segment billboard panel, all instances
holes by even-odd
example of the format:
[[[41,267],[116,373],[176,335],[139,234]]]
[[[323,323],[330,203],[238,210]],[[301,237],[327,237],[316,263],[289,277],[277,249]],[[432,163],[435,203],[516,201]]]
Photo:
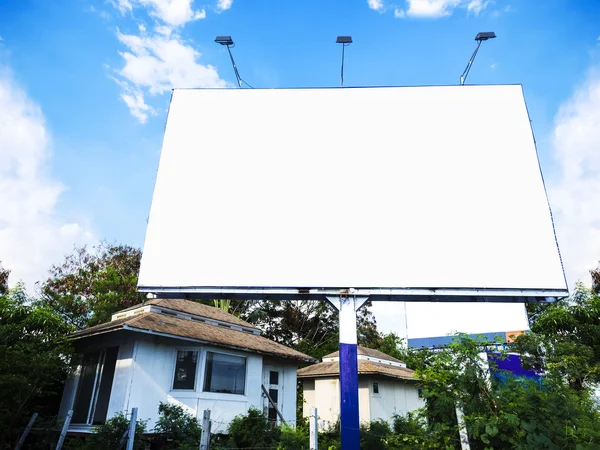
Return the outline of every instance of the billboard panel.
[[[521,85],[323,89],[223,89],[175,90],[171,102],[139,276],[139,290],[174,295],[208,296],[263,295],[317,298],[327,293],[347,292],[379,299],[436,300],[532,300],[566,295],[566,285]]]

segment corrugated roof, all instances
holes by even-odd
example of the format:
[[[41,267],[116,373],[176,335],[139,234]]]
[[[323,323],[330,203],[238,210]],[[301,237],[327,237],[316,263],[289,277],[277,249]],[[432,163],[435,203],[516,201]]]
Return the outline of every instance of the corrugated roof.
[[[195,340],[217,346],[226,347],[305,362],[316,362],[314,358],[258,335],[209,324],[152,312],[145,312],[140,314],[116,320],[73,333],[71,337],[75,339],[82,339],[89,336],[125,329],[155,332],[170,336]]]
[[[397,359],[378,350],[364,347],[358,345],[358,355],[361,355],[390,361],[400,363],[404,363]],[[330,354],[324,356],[323,358],[332,358],[339,357],[339,350]]]
[[[358,359],[358,369],[359,375],[378,375],[404,379],[416,380],[415,373],[413,370],[393,365]],[[333,361],[331,362],[323,362],[300,369],[297,372],[298,378],[314,378],[334,376],[339,377],[339,361]]]
[[[202,304],[197,302],[181,299],[153,299],[141,304],[135,305],[126,309],[117,312],[116,315],[120,313],[133,310],[148,305],[154,305],[185,313],[204,317],[241,326],[254,329],[257,329],[257,327],[241,319],[218,308]]]

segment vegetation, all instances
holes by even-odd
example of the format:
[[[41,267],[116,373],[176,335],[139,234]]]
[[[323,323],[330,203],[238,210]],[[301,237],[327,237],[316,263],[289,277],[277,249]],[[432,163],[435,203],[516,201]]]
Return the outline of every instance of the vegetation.
[[[42,416],[52,416],[57,413],[63,382],[68,370],[68,360],[71,350],[66,338],[67,333],[71,330],[57,313],[45,305],[29,301],[22,286],[18,286],[12,290],[4,289],[0,296],[0,418],[0,447],[13,448],[19,435],[20,428],[27,423],[33,412],[37,412]]]
[[[137,280],[141,258],[141,250],[129,246],[102,243],[90,252],[86,247],[77,248],[61,263],[50,268],[50,276],[41,286],[41,301],[62,316],[66,323],[78,329],[109,321],[115,312],[142,302],[145,296],[137,292]]]
[[[196,418],[187,412],[180,406],[161,402],[159,405],[159,420],[154,428],[153,432],[160,435],[161,449],[178,449],[185,450],[198,449],[202,432],[200,424]]]
[[[580,285],[569,299],[550,305],[528,305],[532,333],[520,336],[506,351],[521,354],[526,364],[545,376],[530,380],[506,376],[490,376],[486,367],[488,342],[459,335],[448,348],[434,350],[407,349],[396,334],[380,335],[368,307],[362,309],[359,319],[359,343],[382,351],[404,361],[417,372],[427,405],[410,416],[397,416],[392,423],[377,421],[361,426],[361,448],[366,449],[460,449],[456,405],[462,408],[472,449],[582,449],[600,448],[600,410],[592,392],[600,382],[600,268],[593,271],[591,288]],[[136,288],[141,251],[131,247],[104,243],[91,250],[82,247],[66,257],[64,262],[51,268],[49,278],[40,287],[40,298],[28,297],[22,285],[9,289],[9,272],[0,265],[0,437],[0,448],[12,448],[33,412],[41,414],[37,423],[51,429],[46,433],[34,431],[28,444],[30,448],[54,448],[56,436],[56,414],[72,351],[66,336],[73,330],[108,321],[114,312],[144,301]],[[325,302],[233,301],[220,306],[258,326],[265,336],[318,358],[338,349],[338,313]],[[284,449],[306,448],[308,437],[307,423],[299,416],[296,427],[275,427],[257,410],[250,410],[247,415],[237,417],[231,424],[229,437],[214,440],[215,444],[230,448],[265,447]],[[161,404],[154,445],[160,448],[197,448],[201,424],[178,406]],[[96,429],[97,433],[86,442],[70,441],[69,448],[115,448],[127,425],[127,417],[118,415]],[[320,432],[320,449],[340,449],[338,424]],[[136,429],[136,445],[145,445],[141,436],[146,424],[139,422]]]
[[[123,436],[129,425],[129,418],[123,414],[120,413],[108,420],[103,424],[95,427],[94,433],[91,437],[84,441],[81,450],[114,449],[120,448],[120,443]],[[134,450],[141,450],[146,448],[148,440],[144,435],[146,428],[146,423],[139,419],[136,423],[134,446]]]

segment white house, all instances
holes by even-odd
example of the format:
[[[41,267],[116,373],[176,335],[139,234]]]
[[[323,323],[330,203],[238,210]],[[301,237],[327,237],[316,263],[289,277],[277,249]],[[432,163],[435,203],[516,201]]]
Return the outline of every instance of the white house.
[[[229,423],[236,415],[245,414],[250,407],[263,410],[270,420],[278,421],[277,412],[263,392],[263,385],[285,419],[293,422],[296,413],[297,365],[316,360],[306,355],[262,337],[256,327],[219,309],[186,300],[156,299],[116,313],[110,322],[79,331],[72,335],[77,351],[82,357],[66,384],[61,403],[60,415],[64,417],[70,408],[74,410],[69,432],[90,432],[93,425],[102,423],[119,412],[127,413],[134,407],[138,407],[138,418],[149,421],[146,429],[151,430],[158,418],[158,402],[172,402],[180,405],[201,420],[204,409],[211,409],[212,432],[225,432]]]
[[[358,346],[359,397],[359,414],[361,423],[381,419],[391,422],[394,414],[404,415],[425,405],[413,370],[407,368],[404,363],[380,351]],[[304,394],[303,415],[308,416],[312,407],[318,408],[319,427],[326,428],[338,420],[340,413],[339,352],[335,352],[324,357],[321,363],[303,368],[298,371],[298,378],[303,381]]]

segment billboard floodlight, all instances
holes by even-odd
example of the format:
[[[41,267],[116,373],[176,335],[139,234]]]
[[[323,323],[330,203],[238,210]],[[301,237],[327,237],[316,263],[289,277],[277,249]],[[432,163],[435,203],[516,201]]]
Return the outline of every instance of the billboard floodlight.
[[[475,38],[476,41],[484,41],[490,39],[496,38],[496,34],[493,32],[481,32],[477,34]]]
[[[344,63],[345,51],[345,47],[351,44],[353,41],[351,36],[337,36],[336,43],[341,44],[342,44],[342,53],[341,72],[341,76],[340,87],[343,87],[344,71]]]
[[[477,54],[482,42],[491,39],[496,38],[496,34],[493,32],[480,32],[476,35],[475,40],[477,41],[477,45],[475,50],[472,55],[465,69],[460,78],[460,84],[463,86],[472,66],[474,60]]]
[[[228,46],[230,45],[234,45],[234,43],[231,37],[232,36],[218,36],[215,38],[215,42],[219,44]]]
[[[241,82],[243,81],[240,76],[238,70],[231,52],[231,47],[235,46],[234,42],[230,36],[218,36],[215,38],[215,42],[221,45],[226,46],[229,54],[234,71],[235,76],[237,81],[238,87],[241,88]]]

